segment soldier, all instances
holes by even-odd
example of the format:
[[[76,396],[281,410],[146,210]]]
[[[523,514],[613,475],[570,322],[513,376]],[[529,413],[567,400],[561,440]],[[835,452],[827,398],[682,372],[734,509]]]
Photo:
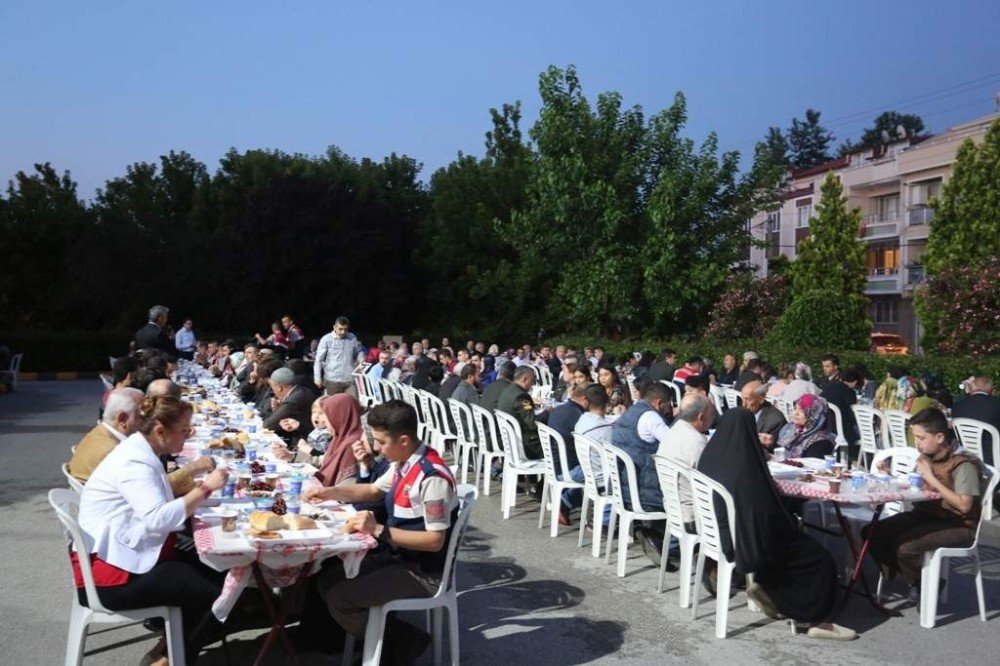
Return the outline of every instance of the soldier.
[[[543,455],[536,423],[535,412],[535,406],[529,392],[535,381],[535,372],[530,366],[525,365],[517,368],[514,374],[512,383],[503,390],[498,401],[497,409],[513,416],[519,424],[521,429],[523,448],[526,457],[530,459],[541,459]]]

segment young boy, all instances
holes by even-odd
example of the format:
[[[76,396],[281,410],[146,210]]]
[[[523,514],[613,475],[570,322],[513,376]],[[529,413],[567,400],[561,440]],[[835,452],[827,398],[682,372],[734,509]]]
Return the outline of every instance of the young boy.
[[[983,468],[979,459],[958,450],[957,444],[951,440],[951,431],[946,417],[939,409],[929,408],[915,414],[910,421],[914,442],[920,453],[915,470],[921,474],[925,489],[940,493],[942,499],[915,503],[912,511],[898,514],[880,522],[871,545],[871,551],[876,560],[892,573],[897,572],[911,585],[910,597],[919,599],[919,583],[924,553],[943,547],[965,547],[972,544],[980,516],[983,479]]]

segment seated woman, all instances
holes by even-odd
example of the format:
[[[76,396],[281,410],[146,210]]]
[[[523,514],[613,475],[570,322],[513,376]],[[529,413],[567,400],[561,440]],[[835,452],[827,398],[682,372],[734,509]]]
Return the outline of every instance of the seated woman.
[[[622,383],[616,370],[611,364],[601,364],[598,369],[598,382],[605,390],[608,400],[606,411],[607,416],[623,414],[632,404],[631,393],[627,387]]]
[[[833,453],[836,445],[836,436],[828,427],[829,406],[825,399],[811,394],[805,394],[796,401],[791,423],[787,424],[779,431],[776,446],[785,448],[787,458],[822,458]]]
[[[910,596],[914,601],[919,599],[919,584],[924,553],[943,547],[967,547],[973,542],[980,517],[983,482],[983,467],[979,459],[959,451],[957,443],[951,440],[951,431],[945,414],[937,409],[926,409],[912,417],[909,422],[915,444],[921,453],[915,468],[922,476],[925,487],[941,494],[941,499],[915,503],[912,510],[881,520],[873,538],[871,552],[875,559],[887,569],[890,579],[898,572],[911,587]],[[867,536],[867,527],[862,534]]]
[[[322,485],[326,487],[356,483],[356,473],[357,465],[352,448],[353,444],[364,437],[361,421],[361,407],[357,400],[349,394],[340,393],[318,401],[321,411],[313,422],[327,431],[330,439],[320,460],[313,459],[312,454],[297,448],[294,453],[279,443],[272,446],[272,454],[279,459],[298,462],[317,463]]]
[[[699,460],[698,470],[723,485],[734,499],[736,547],[731,542],[725,511],[718,511],[721,500],[716,500],[723,549],[729,559],[735,559],[738,572],[754,574],[754,583],[747,585],[747,594],[771,617],[783,616],[808,626],[807,633],[810,638],[845,640],[857,638],[854,631],[825,621],[834,607],[837,587],[836,567],[832,556],[821,544],[800,532],[783,506],[773,483],[756,430],[754,414],[744,408],[726,410]]]
[[[146,398],[141,408],[139,430],[116,446],[92,473],[81,495],[78,519],[81,528],[94,543],[90,558],[98,594],[103,606],[114,611],[164,605],[182,608],[186,658],[191,664],[203,646],[221,637],[223,627],[211,612],[211,606],[221,593],[224,576],[196,560],[180,560],[173,548],[176,533],[182,529],[186,520],[211,493],[224,485],[228,476],[225,470],[213,470],[199,486],[175,500],[159,457],[166,455],[178,455],[191,431],[192,405],[175,398]],[[71,553],[74,575],[81,603],[87,603],[76,553]],[[161,642],[148,656],[154,663],[167,664],[165,642]]]

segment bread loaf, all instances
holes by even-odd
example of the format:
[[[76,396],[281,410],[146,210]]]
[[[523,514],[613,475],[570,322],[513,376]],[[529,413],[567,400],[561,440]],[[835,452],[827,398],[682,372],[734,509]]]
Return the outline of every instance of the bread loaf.
[[[317,525],[315,521],[308,517],[296,514],[289,513],[284,516],[284,529],[293,530],[303,530],[316,529]]]
[[[250,514],[249,521],[251,530],[259,532],[279,530],[284,528],[284,522],[282,517],[272,512],[255,511]]]

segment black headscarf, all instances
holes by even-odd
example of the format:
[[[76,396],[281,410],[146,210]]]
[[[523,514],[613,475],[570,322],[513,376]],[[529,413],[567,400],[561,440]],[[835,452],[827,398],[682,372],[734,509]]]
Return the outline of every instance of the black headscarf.
[[[722,416],[715,432],[700,457],[697,469],[724,486],[733,497],[735,513],[737,546],[735,556],[737,567],[743,574],[760,570],[770,559],[775,546],[796,533],[793,521],[783,505],[773,483],[758,436],[754,415],[745,408],[728,409]],[[716,496],[715,501],[720,527],[723,550],[729,558],[733,557],[724,502]]]

